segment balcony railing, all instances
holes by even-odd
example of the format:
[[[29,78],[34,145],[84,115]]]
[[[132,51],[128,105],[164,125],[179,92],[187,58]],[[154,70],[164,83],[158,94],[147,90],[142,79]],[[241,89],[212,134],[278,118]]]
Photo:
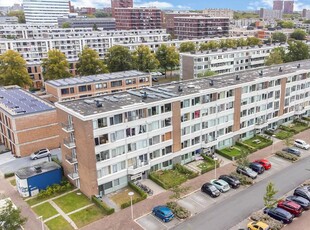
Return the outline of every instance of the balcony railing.
[[[62,129],[66,132],[70,132],[74,131],[73,124],[69,124],[61,123]]]
[[[79,179],[79,175],[78,172],[70,172],[69,174],[68,172],[68,176],[71,180],[75,180]]]
[[[142,172],[149,170],[150,170],[150,165],[148,161],[145,161],[138,164],[135,164],[135,165],[128,168],[128,174],[132,175]]]
[[[64,139],[64,145],[69,149],[75,148],[76,146],[74,139],[73,139],[67,138],[69,139]]]
[[[70,164],[74,164],[78,163],[77,158],[75,157],[69,156],[71,155],[66,155],[66,157],[65,157],[68,163],[69,162]]]

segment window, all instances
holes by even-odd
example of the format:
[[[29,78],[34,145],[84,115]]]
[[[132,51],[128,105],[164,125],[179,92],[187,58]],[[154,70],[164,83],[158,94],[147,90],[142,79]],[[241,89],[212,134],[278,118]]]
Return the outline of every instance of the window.
[[[137,135],[136,134],[136,132],[135,128],[127,128],[126,131],[126,137],[133,136]]]
[[[181,108],[185,108],[190,106],[190,101],[191,100],[187,99],[181,102]]]
[[[189,126],[182,128],[182,135],[186,135],[190,133],[190,126]]]
[[[61,89],[61,93],[62,95],[69,94],[69,88],[64,88],[66,89]]]
[[[118,131],[114,131],[116,132],[111,133],[111,142],[114,142],[125,138],[124,131],[125,130],[120,130]]]
[[[136,84],[136,79],[135,78],[133,79],[126,79],[125,81],[126,85]]]
[[[149,81],[149,78],[147,77],[140,77],[139,80],[140,83],[147,82]]]
[[[97,146],[103,144],[105,144],[109,142],[108,135],[109,134],[102,134],[104,135],[100,135],[100,136],[95,138],[95,145]]]
[[[122,80],[117,80],[119,81],[112,81],[111,83],[111,87],[118,87],[122,86]]]
[[[153,145],[160,143],[160,136],[158,135],[156,136],[155,136],[149,139],[149,144],[150,146]]]
[[[91,91],[91,85],[82,85],[84,86],[80,86],[78,87],[79,91],[80,92]]]
[[[200,124],[196,124],[191,127],[191,132],[193,133],[200,130]]]
[[[98,124],[94,125],[94,128],[102,128],[107,127],[107,118],[99,118],[101,119],[96,119],[98,120],[94,122]]]
[[[111,150],[112,156],[113,158],[119,156],[123,154],[125,154],[125,146],[120,146],[118,147],[117,147]]]
[[[170,112],[171,112],[171,103],[167,104],[163,105],[165,106],[161,106],[161,113]]]
[[[105,190],[109,189],[113,187],[112,182],[112,181],[104,184],[103,185],[104,190]]]
[[[121,114],[117,114],[119,115],[115,115],[112,117],[110,117],[110,125],[114,125],[118,124],[123,123],[123,115]]]
[[[149,132],[155,130],[159,129],[160,127],[160,122],[158,121],[154,121],[148,125],[148,130]]]
[[[162,163],[163,167],[167,167],[171,165],[172,164],[172,160],[168,160],[170,161],[166,161]]]
[[[110,157],[109,150],[105,150],[107,151],[103,151],[98,154],[96,154],[96,158],[97,162],[103,161],[109,159]]]
[[[154,159],[160,157],[160,150],[156,150],[150,153],[150,159]]]
[[[194,106],[198,104],[200,104],[200,97],[194,97],[196,98],[192,99],[192,106]]]
[[[148,109],[148,114],[149,116],[153,116],[159,114],[159,106],[155,106]]]
[[[198,110],[193,113],[192,114],[192,119],[195,119],[200,117],[200,110]]]
[[[107,84],[105,83],[99,83],[95,84],[95,86],[96,90],[104,88],[107,88]]]

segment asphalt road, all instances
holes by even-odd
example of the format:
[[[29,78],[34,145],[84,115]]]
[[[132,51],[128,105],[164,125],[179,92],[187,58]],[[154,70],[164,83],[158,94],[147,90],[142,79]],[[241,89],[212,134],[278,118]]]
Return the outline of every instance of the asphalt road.
[[[229,229],[248,217],[253,212],[263,208],[263,197],[265,193],[266,186],[271,180],[279,191],[277,194],[277,198],[279,198],[305,181],[310,178],[310,156],[295,163],[281,171],[255,184],[254,185],[230,198],[219,203],[216,203],[206,210],[177,226],[173,229],[188,230],[198,230],[202,229],[215,230],[225,230]]]

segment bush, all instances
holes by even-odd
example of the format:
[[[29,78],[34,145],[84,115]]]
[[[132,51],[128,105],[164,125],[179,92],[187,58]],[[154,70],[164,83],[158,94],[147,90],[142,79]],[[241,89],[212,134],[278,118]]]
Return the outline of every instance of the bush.
[[[177,218],[181,219],[185,219],[189,217],[191,212],[186,209],[182,207],[175,202],[168,202],[167,204],[168,208],[172,209],[171,210]]]
[[[237,141],[236,144],[237,146],[241,146],[244,147],[251,153],[255,152],[257,149],[256,148],[249,145],[245,143]]]
[[[233,157],[230,155],[218,149],[216,149],[215,152],[220,155],[230,160],[233,160]],[[234,159],[237,159],[237,157],[234,157]]]
[[[310,121],[310,117],[302,117],[302,119],[306,121]]]
[[[4,178],[7,178],[15,176],[15,173],[13,172],[9,173],[5,173],[4,175]]]
[[[61,193],[67,191],[72,188],[72,186],[69,181],[61,181],[61,183],[59,184],[54,184],[50,186],[49,186],[44,190],[42,190],[38,193],[37,198],[39,198],[39,199],[48,197],[54,194]]]
[[[206,168],[201,170],[201,174],[207,173],[208,172],[214,169],[215,167],[215,162],[212,158],[207,156],[203,154],[201,156],[203,157],[204,161],[205,161],[210,164],[210,167]],[[219,165],[219,162],[217,162],[216,166],[218,169]]]
[[[278,156],[291,161],[294,162],[298,160],[298,157],[297,156],[290,153],[285,152],[281,151],[277,151],[276,154]]]
[[[127,201],[129,202],[126,202],[122,204],[121,205],[121,209],[127,208],[127,207],[131,206],[131,201]],[[137,198],[132,200],[132,204],[138,203],[139,202],[145,199],[146,198],[140,197]]]
[[[237,172],[233,172],[229,175],[235,176],[234,177],[238,178],[242,186],[243,185],[249,185],[253,184],[253,179],[251,179],[251,178],[241,174],[235,173]]]
[[[130,187],[136,192],[144,199],[148,198],[147,197],[147,193],[145,192],[139,187],[133,183],[132,182],[128,182],[129,187]]]
[[[51,158],[53,162],[57,163],[58,165],[62,166],[61,161],[57,158],[59,157],[53,157]]]
[[[104,214],[109,215],[113,214],[115,212],[114,208],[111,208],[108,206],[102,201],[96,197],[94,196],[92,196],[92,200],[95,204]]]
[[[270,136],[274,135],[274,132],[270,131],[271,130],[266,130],[264,133]]]
[[[251,218],[254,221],[261,221],[269,225],[270,229],[275,230],[279,230],[283,228],[284,226],[281,222],[276,220],[265,214],[261,211],[256,212],[252,213]]]
[[[171,188],[169,186],[165,186],[167,185],[161,181],[161,180],[157,178],[155,174],[151,172],[149,175],[149,179],[150,179],[163,188],[167,190],[167,189]]]
[[[174,166],[174,170],[176,170],[180,173],[185,175],[188,179],[190,179],[194,178],[198,176],[198,173],[196,173],[188,169],[182,165],[178,164],[175,164]]]
[[[280,125],[280,129],[282,129],[282,130],[296,134],[299,133],[297,131],[293,129],[283,125]]]

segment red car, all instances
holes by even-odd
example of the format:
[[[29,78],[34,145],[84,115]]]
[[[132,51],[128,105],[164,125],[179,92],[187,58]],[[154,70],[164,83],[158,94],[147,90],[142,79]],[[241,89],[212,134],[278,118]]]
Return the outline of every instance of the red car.
[[[265,168],[265,170],[269,170],[271,167],[271,163],[266,159],[261,159],[253,161],[260,164]]]
[[[300,216],[301,215],[303,210],[301,206],[298,204],[292,201],[288,201],[280,200],[278,203],[277,207],[281,208],[289,212],[296,217]]]

